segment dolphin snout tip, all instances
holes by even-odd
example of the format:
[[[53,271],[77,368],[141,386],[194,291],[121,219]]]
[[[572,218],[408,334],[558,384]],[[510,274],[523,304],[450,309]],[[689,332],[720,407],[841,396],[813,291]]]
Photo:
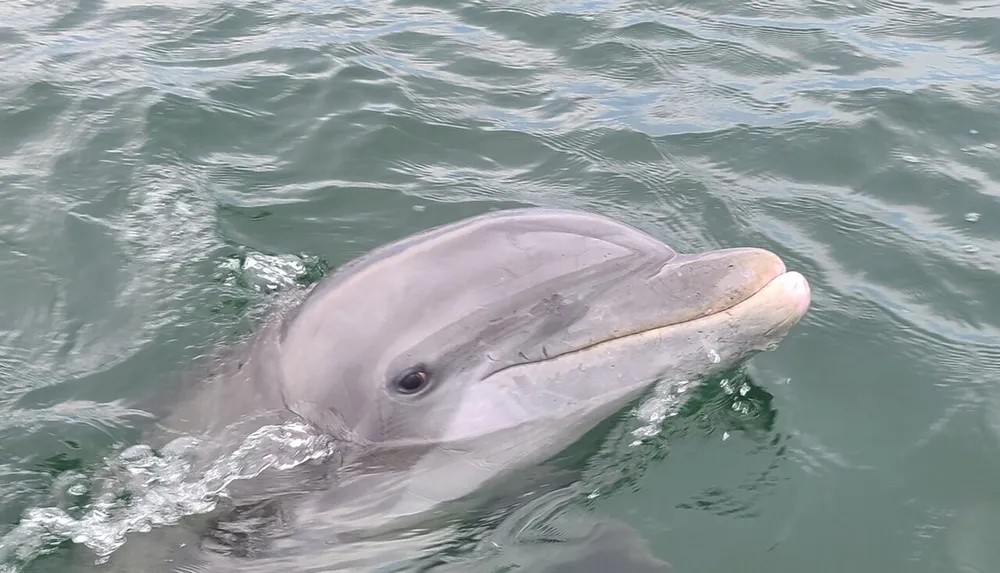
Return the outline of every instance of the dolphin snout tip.
[[[798,314],[805,314],[811,303],[811,288],[806,278],[800,273],[796,271],[787,271],[774,280],[779,281],[787,294],[793,301]]]

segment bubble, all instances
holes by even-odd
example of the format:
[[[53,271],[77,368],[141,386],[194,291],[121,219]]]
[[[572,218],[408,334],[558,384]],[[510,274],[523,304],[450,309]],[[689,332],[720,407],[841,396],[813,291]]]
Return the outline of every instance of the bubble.
[[[964,217],[965,220],[969,222],[977,222],[980,218],[980,214],[976,212],[968,212]]]
[[[414,205],[412,208],[413,211],[418,212],[422,212],[426,211],[427,207],[423,205]]]
[[[86,495],[90,491],[86,483],[78,483],[73,485],[68,488],[67,493],[73,496],[82,496]]]
[[[643,424],[631,432],[636,439],[630,443],[629,447],[636,447],[642,444],[644,439],[657,435],[660,431],[662,422],[670,417],[676,416],[681,406],[685,401],[688,390],[696,385],[687,380],[676,381],[672,380],[663,380],[654,387],[653,394],[635,409],[634,415]]]
[[[979,131],[975,129],[970,129],[969,132],[970,134],[975,135],[979,133]]]
[[[720,362],[721,358],[717,352],[713,349],[708,350],[708,356],[711,363],[716,364]]]
[[[129,464],[138,465],[147,462],[156,455],[154,453],[150,446],[142,444],[129,447],[119,454],[119,457],[124,463]]]
[[[723,378],[725,379],[720,380],[719,384],[722,389],[725,393],[731,395],[736,391],[732,387],[730,380],[727,378]]]

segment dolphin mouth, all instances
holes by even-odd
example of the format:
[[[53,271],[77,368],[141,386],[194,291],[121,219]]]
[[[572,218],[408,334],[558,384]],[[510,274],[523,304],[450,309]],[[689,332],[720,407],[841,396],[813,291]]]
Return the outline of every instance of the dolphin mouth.
[[[751,349],[766,350],[775,346],[805,314],[811,303],[810,285],[801,273],[787,270],[784,262],[776,255],[763,249],[739,248],[721,250],[695,255],[680,255],[659,266],[653,274],[631,282],[626,278],[621,288],[603,302],[604,306],[590,322],[582,321],[578,330],[584,335],[539,346],[486,374],[487,378],[512,368],[564,359],[576,354],[598,351],[595,357],[603,355],[602,347],[612,354],[627,353],[646,347],[658,347],[667,352],[689,352],[691,348],[712,344],[737,359]]]
[[[717,328],[719,324],[728,323],[737,330],[747,329],[763,340],[779,339],[804,316],[811,303],[811,291],[808,281],[801,273],[787,270],[784,262],[776,255],[760,249],[732,249],[707,254],[714,257],[721,254],[743,260],[739,261],[720,257],[718,267],[729,266],[724,275],[713,277],[721,282],[738,276],[741,282],[727,289],[719,287],[712,280],[703,284],[707,290],[717,290],[682,312],[667,312],[656,318],[657,310],[650,311],[652,315],[625,328],[615,329],[606,335],[592,338],[584,344],[555,353],[544,352],[544,356],[527,362],[540,362],[594,349],[602,345],[653,336],[668,336],[668,332],[689,329],[693,332]],[[669,280],[670,268],[677,269],[669,263],[648,280]],[[700,256],[692,256],[690,260],[697,260]]]
[[[811,288],[806,278],[800,272],[788,270],[783,260],[773,254],[755,249],[746,249],[765,253],[770,256],[772,267],[764,270],[756,276],[763,279],[756,288],[748,289],[743,292],[743,296],[730,298],[720,297],[720,305],[707,305],[704,311],[678,320],[669,320],[651,324],[633,331],[609,337],[598,343],[623,339],[633,336],[673,327],[679,327],[728,313],[736,320],[753,314],[774,321],[774,326],[769,332],[775,331],[790,322],[794,324],[806,313],[811,304]]]
[[[792,307],[803,312],[808,309],[811,295],[808,283],[802,274],[788,270],[784,261],[776,255],[766,250],[754,248],[735,248],[694,255],[681,256],[682,262],[670,261],[648,280],[666,282],[681,278],[685,274],[695,278],[693,289],[701,295],[683,303],[683,311],[663,312],[657,309],[652,310],[649,317],[629,328],[614,332],[597,343],[619,339],[660,329],[688,324],[733,310],[737,307],[764,306],[757,303],[770,299],[772,305],[781,301],[790,302]],[[672,290],[684,290],[681,286]]]

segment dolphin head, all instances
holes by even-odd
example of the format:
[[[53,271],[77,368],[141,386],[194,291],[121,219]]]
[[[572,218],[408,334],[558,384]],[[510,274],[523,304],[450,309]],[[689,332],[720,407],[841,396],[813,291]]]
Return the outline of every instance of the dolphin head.
[[[324,279],[285,321],[280,339],[282,391],[287,408],[329,430],[381,448],[415,448],[424,452],[414,464],[439,477],[409,487],[426,499],[448,497],[507,470],[554,455],[636,398],[659,379],[688,380],[730,368],[778,342],[807,311],[811,297],[807,281],[770,252],[753,248],[726,249],[697,254],[680,254],[646,233],[597,214],[549,209],[519,209],[487,214],[425,232],[375,250]]]

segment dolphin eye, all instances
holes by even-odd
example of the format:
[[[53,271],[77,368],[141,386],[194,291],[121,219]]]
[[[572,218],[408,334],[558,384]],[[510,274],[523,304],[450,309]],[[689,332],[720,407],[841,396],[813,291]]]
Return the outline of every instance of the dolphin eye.
[[[420,391],[425,388],[428,383],[429,379],[427,372],[421,367],[415,367],[406,371],[398,377],[394,384],[397,391],[403,394],[413,394]]]

